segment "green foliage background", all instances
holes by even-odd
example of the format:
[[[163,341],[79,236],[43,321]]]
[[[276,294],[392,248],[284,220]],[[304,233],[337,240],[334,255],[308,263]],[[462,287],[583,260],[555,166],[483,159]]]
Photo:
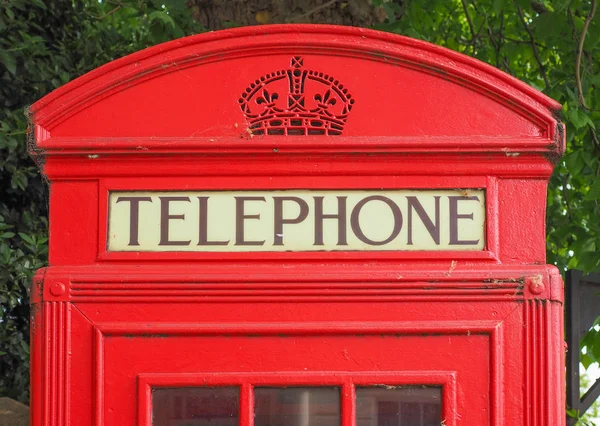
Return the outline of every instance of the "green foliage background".
[[[0,3],[0,305],[0,394],[29,402],[29,358],[28,292],[31,276],[36,269],[45,265],[47,258],[47,190],[35,166],[26,153],[27,106],[57,87],[109,61],[157,43],[204,31],[192,18],[184,0],[50,0],[9,0]],[[562,269],[575,268],[590,272],[600,272],[600,143],[596,127],[600,122],[600,19],[596,18],[596,0],[372,0],[386,11],[387,19],[377,29],[422,39],[466,54],[493,65],[537,88],[561,103],[567,128],[567,153],[552,177],[548,197],[548,261]],[[600,333],[594,330],[584,340],[586,366],[600,360]],[[341,0],[334,7],[345,7]]]

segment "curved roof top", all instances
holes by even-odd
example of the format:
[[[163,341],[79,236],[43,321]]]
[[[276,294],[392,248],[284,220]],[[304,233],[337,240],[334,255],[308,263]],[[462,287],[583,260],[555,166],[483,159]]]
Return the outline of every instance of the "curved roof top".
[[[111,62],[57,89],[31,106],[30,111],[36,130],[37,148],[48,151],[88,148],[127,149],[134,146],[157,147],[166,140],[186,140],[181,146],[199,146],[208,140],[258,136],[255,143],[265,138],[253,120],[258,114],[253,109],[266,84],[260,78],[293,69],[293,58],[301,57],[302,67],[319,87],[305,86],[312,91],[310,102],[316,102],[317,91],[323,91],[327,86],[340,95],[336,109],[351,103],[337,86],[346,87],[353,95],[354,108],[347,115],[342,137],[376,137],[380,146],[389,145],[389,139],[417,138],[430,144],[445,140],[487,149],[495,144],[483,140],[496,139],[498,147],[511,145],[506,140],[519,140],[521,145],[558,153],[562,150],[562,130],[556,117],[561,105],[524,83],[493,67],[472,58],[432,44],[401,36],[360,28],[314,25],[273,25],[241,28],[196,35],[155,46]],[[268,88],[279,93],[274,102],[285,102],[288,88],[273,78]],[[256,88],[246,106],[240,95],[252,88],[256,78]],[[331,84],[319,77],[323,73],[331,75]]]

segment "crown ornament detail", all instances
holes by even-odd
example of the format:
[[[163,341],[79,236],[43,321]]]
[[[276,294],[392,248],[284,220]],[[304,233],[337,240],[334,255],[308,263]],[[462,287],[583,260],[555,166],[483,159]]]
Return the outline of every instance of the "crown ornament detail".
[[[341,135],[349,113],[355,101],[345,87],[334,77],[321,72],[305,69],[303,57],[293,56],[289,68],[269,73],[252,82],[241,95],[239,104],[249,123],[249,130],[255,135]]]

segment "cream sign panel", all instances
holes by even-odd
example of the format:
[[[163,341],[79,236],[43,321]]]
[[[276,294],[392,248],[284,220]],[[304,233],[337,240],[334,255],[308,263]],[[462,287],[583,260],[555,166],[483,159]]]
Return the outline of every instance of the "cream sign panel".
[[[205,252],[314,251],[356,251],[379,250],[397,251],[416,250],[483,250],[485,243],[485,191],[473,190],[338,190],[233,191],[165,192],[109,192],[108,251],[176,251]]]

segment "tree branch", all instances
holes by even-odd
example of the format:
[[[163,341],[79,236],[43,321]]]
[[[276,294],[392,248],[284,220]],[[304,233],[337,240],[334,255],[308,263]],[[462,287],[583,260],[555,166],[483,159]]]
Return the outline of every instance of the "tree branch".
[[[531,2],[531,6],[534,11],[539,14],[542,14],[548,12],[548,9],[541,3],[535,0],[532,0]]]
[[[581,77],[581,63],[583,52],[583,47],[587,32],[590,24],[595,14],[597,4],[596,0],[592,0],[590,10],[585,20],[579,40],[575,65],[575,74],[576,84],[578,92],[578,100],[580,105],[585,109],[589,109],[586,104],[583,92]]]
[[[496,54],[496,63],[499,64],[501,52],[502,48],[506,41],[505,38],[504,30],[505,26],[505,17],[504,13],[502,13],[500,19],[500,25],[498,33],[498,40],[494,47]],[[492,40],[493,38],[492,33],[490,29],[490,36]]]
[[[514,76],[515,74],[511,69],[509,64],[507,56],[505,55],[503,59],[503,64],[506,70],[506,72]]]
[[[484,26],[487,22],[487,17],[486,17],[475,34],[472,34],[472,38],[466,43],[465,44],[465,48],[472,47],[473,55],[475,52],[475,43],[479,40],[481,39],[481,32]]]
[[[599,154],[600,154],[600,146],[600,141],[595,131],[594,127],[591,126],[593,125],[588,125],[589,129],[591,133],[592,139],[594,143],[595,147]],[[600,160],[600,155],[598,159]]]
[[[496,65],[499,69],[500,57],[500,47],[499,42],[497,45],[494,35],[490,26],[488,25],[487,31],[488,33],[490,42],[494,49],[495,55]]]
[[[517,5],[517,10],[521,21],[529,37],[534,56],[538,64],[542,77],[547,89],[550,85],[547,76],[545,68],[541,60],[534,37],[526,21],[521,7]]]
[[[472,39],[474,39],[476,35],[473,23],[468,12],[468,8],[466,2],[466,0],[461,0],[462,6],[468,23],[472,37]]]
[[[97,17],[98,20],[101,20],[106,18],[114,13],[119,10],[122,6],[120,3],[118,5],[111,10],[105,14]]]
[[[473,21],[471,21],[471,16],[469,15],[469,11],[468,9],[466,0],[460,0],[463,6],[463,10],[465,11],[465,15],[467,18],[467,22],[469,25],[469,29],[471,32],[471,40],[469,43],[471,46],[471,50],[474,54],[475,52],[475,39],[477,38],[477,34],[475,32],[475,28],[473,25]]]
[[[510,37],[504,36],[504,39],[511,42],[519,44],[531,44],[531,42],[527,40],[523,40],[515,39]],[[543,44],[539,42],[535,42],[535,44],[539,47],[544,48],[547,47]]]

